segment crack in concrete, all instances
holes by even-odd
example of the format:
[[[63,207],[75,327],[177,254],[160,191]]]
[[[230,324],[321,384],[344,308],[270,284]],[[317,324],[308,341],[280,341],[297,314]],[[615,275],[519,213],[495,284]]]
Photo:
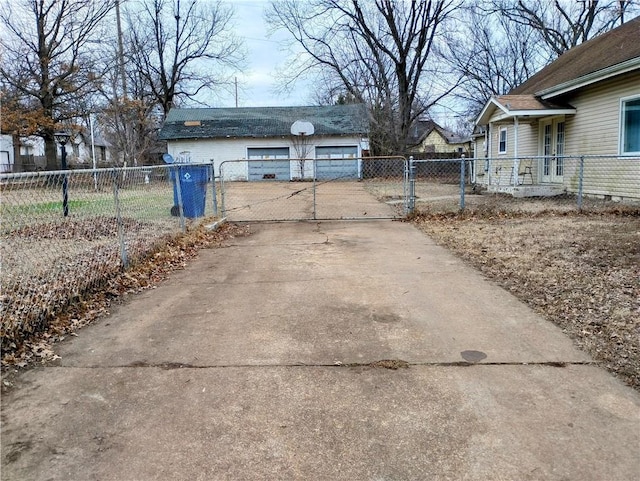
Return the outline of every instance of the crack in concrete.
[[[410,362],[399,360],[381,360],[369,362],[345,363],[338,361],[332,363],[305,363],[275,364],[220,364],[198,365],[189,363],[173,362],[151,363],[143,361],[137,361],[127,364],[102,366],[98,365],[80,366],[48,365],[44,368],[93,369],[142,368],[157,368],[165,370],[186,369],[214,369],[237,368],[293,368],[300,367],[323,368],[353,368],[358,367],[381,368],[395,370],[399,368],[420,367],[461,367],[484,366],[539,366],[561,368],[572,366],[589,366],[600,365],[595,361],[551,361],[517,362],[510,361],[500,362],[480,362],[458,361],[432,362]]]

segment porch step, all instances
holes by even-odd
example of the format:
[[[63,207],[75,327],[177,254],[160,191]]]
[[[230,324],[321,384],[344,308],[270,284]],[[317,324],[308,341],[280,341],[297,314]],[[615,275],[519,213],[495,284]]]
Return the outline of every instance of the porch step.
[[[565,194],[566,190],[564,186],[560,185],[542,184],[538,184],[536,185],[520,185],[516,186],[510,185],[491,185],[487,186],[487,191],[490,193],[500,193],[509,194],[515,197],[521,198],[524,197],[551,197]]]

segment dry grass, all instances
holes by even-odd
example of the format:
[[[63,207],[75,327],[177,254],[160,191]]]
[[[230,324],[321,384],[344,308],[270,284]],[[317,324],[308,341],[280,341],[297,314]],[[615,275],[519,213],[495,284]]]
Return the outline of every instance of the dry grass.
[[[412,218],[418,226],[442,245],[452,250],[562,329],[584,350],[603,366],[633,387],[640,390],[640,208],[605,205],[589,213],[569,211],[561,206],[555,210],[553,200],[515,201],[508,200],[501,208],[487,205],[469,209],[463,213],[436,213],[426,209]]]

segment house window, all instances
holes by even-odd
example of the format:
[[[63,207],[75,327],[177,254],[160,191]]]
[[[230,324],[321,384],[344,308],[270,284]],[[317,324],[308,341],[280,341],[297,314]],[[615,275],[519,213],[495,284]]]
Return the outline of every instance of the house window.
[[[500,129],[499,134],[499,148],[498,150],[500,154],[505,154],[507,151],[507,129],[508,128],[504,127]]]
[[[621,154],[640,154],[640,97],[628,99],[623,99],[621,103]]]
[[[79,158],[80,155],[79,144],[77,144],[73,143],[72,146],[73,155],[77,158]]]

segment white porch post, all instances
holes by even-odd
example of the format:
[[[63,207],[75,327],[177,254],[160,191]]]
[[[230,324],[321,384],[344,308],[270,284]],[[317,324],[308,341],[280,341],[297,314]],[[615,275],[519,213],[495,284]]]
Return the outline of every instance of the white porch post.
[[[492,139],[493,131],[491,122],[489,122],[485,133],[487,145],[488,164],[487,179],[487,185],[491,185],[491,173],[492,165],[491,167],[492,147]]]
[[[518,175],[519,169],[518,146],[518,130],[519,124],[517,116],[514,116],[514,152],[513,173],[513,177],[512,182],[514,186],[518,185],[518,180],[519,176]]]

